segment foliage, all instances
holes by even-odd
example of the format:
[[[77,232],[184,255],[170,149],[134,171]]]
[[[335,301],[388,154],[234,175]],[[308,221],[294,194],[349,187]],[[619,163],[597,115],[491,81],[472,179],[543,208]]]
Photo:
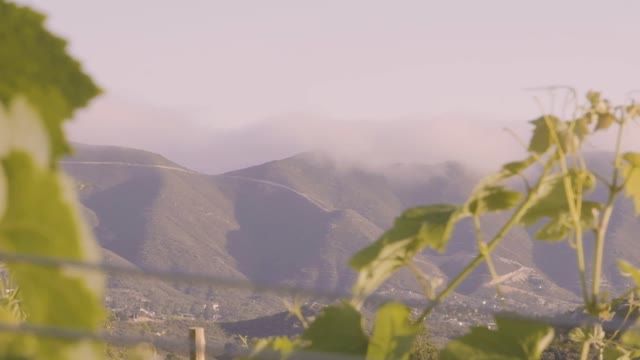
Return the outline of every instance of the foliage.
[[[430,332],[425,328],[416,336],[414,344],[409,356],[409,360],[435,360],[439,359],[439,349],[432,343],[430,336]]]
[[[490,330],[485,327],[478,327],[472,328],[470,333],[448,344],[441,354],[441,359],[445,360],[450,359],[524,359],[531,360],[540,358],[544,350],[551,342],[554,336],[554,329],[547,324],[501,316],[496,316],[497,331]]]
[[[621,156],[625,163],[622,165],[625,181],[624,187],[628,195],[633,198],[635,204],[636,214],[640,215],[640,153],[626,153]]]
[[[48,33],[43,27],[44,17],[33,10],[0,0],[0,79],[0,252],[20,255],[33,255],[92,262],[100,261],[96,242],[82,219],[71,182],[58,168],[56,159],[68,152],[61,123],[71,116],[74,110],[86,104],[88,100],[98,94],[98,90],[89,77],[81,71],[78,63],[66,54],[64,41]],[[103,278],[100,274],[82,273],[66,267],[48,268],[10,261],[6,266],[18,290],[14,299],[0,308],[0,321],[5,324],[56,327],[75,330],[95,331],[101,328],[104,317],[102,302]],[[104,352],[103,346],[89,341],[56,339],[7,333],[1,333],[0,338],[0,358],[45,359],[75,359],[100,358]],[[19,302],[20,311],[15,311],[15,302]]]
[[[534,129],[526,149],[529,153],[527,159],[506,163],[498,172],[481,180],[464,204],[434,204],[409,209],[396,219],[394,225],[375,242],[355,255],[349,265],[358,272],[350,305],[343,304],[327,307],[300,338],[286,341],[286,348],[271,338],[258,341],[262,351],[278,347],[283,358],[305,349],[344,354],[370,359],[415,357],[416,337],[431,311],[459,286],[477,266],[486,261],[494,281],[498,275],[489,255],[516,226],[537,227],[536,238],[542,241],[570,241],[575,250],[583,296],[585,317],[569,335],[575,346],[554,342],[554,328],[549,324],[505,314],[495,316],[496,330],[480,327],[473,327],[470,333],[446,345],[439,356],[445,359],[535,359],[551,356],[546,350],[552,343],[564,349],[580,349],[580,358],[628,359],[640,355],[640,329],[618,324],[615,330],[610,330],[614,318],[625,323],[635,320],[628,315],[637,312],[639,303],[632,296],[640,296],[640,271],[627,262],[620,261],[621,270],[635,281],[637,285],[621,297],[610,301],[600,290],[604,246],[615,199],[624,191],[635,204],[636,212],[640,213],[640,153],[621,153],[621,139],[625,127],[640,116],[640,107],[634,103],[627,106],[613,106],[597,92],[588,92],[586,105],[576,104],[574,116],[566,121],[552,114],[546,114],[530,122]],[[457,223],[467,217],[472,217],[478,246],[478,255],[437,294],[432,295],[436,286],[412,265],[412,258],[427,247],[443,252]],[[414,320],[409,317],[409,309],[400,304],[385,304],[377,310],[372,335],[362,333],[362,317],[358,312],[363,303],[393,274],[405,267],[413,271],[431,302]],[[611,179],[592,173],[587,167],[582,155],[582,146],[591,134],[617,128],[618,137],[613,161],[615,165]],[[489,212],[506,212],[509,220],[486,242],[482,228],[482,215]],[[591,264],[592,274],[588,282],[583,236],[588,232],[595,234],[595,250]],[[594,201],[588,197],[599,183],[608,189],[609,195],[605,202]],[[505,182],[514,177],[522,179],[525,191],[510,189]],[[614,316],[621,303],[627,304],[627,315],[621,319]]]
[[[17,94],[23,95],[38,113],[46,130],[47,144],[51,149],[49,154],[52,161],[50,165],[55,166],[55,160],[71,151],[65,139],[61,124],[72,116],[75,110],[85,106],[87,102],[101,92],[88,75],[82,72],[80,64],[66,53],[66,41],[49,33],[44,27],[45,16],[27,7],[22,7],[5,0],[0,0],[0,41],[3,50],[0,55],[0,102],[7,108]]]
[[[408,359],[413,348],[415,338],[421,332],[421,326],[410,321],[410,310],[403,305],[391,303],[383,306],[378,311],[376,316],[375,327],[371,336],[370,342],[367,353],[367,359]]]

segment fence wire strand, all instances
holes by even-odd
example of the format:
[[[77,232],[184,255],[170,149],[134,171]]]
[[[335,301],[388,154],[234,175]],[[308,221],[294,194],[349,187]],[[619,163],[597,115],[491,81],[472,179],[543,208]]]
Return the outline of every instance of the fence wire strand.
[[[58,258],[37,255],[0,252],[0,262],[11,263],[20,263],[44,267],[70,267],[83,270],[115,275],[148,278],[170,282],[189,283],[203,285],[213,285],[228,288],[275,295],[304,296],[326,300],[334,300],[347,299],[351,297],[351,293],[346,291],[321,290],[304,287],[281,284],[261,284],[241,279],[234,279],[206,274],[163,270],[121,266],[104,263],[92,263],[70,259]],[[374,294],[370,298],[371,300],[388,301],[396,299],[395,297]]]
[[[258,284],[247,280],[226,278],[212,275],[120,266],[103,263],[91,263],[77,260],[27,254],[0,252],[0,263],[18,263],[42,267],[67,267],[113,275],[149,278],[171,282],[186,282],[207,285],[214,285],[223,287],[276,295],[307,296],[317,299],[336,300],[349,298],[351,294],[347,292],[331,291],[323,291],[307,288],[276,284]],[[68,340],[86,340],[105,343],[120,347],[130,347],[142,344],[148,344],[160,349],[175,348],[188,348],[187,338],[168,338],[160,336],[116,335],[105,332],[92,332],[81,330],[57,327],[42,326],[26,323],[17,325],[0,323],[0,332],[30,335]],[[570,329],[598,321],[584,314],[577,316],[564,315],[558,316],[529,316],[513,313],[508,313],[513,317],[544,322],[558,328]],[[358,357],[334,354],[308,353],[304,352],[304,359],[308,358],[321,360],[340,359],[350,360]],[[626,325],[624,320],[615,318],[603,324],[604,330],[609,331],[614,331]],[[224,347],[215,345],[206,345],[205,350],[207,354],[218,356],[225,353]],[[403,300],[396,297],[373,295],[369,299],[380,301]],[[238,355],[248,355],[247,349],[242,349]],[[273,357],[267,356],[260,359],[273,359]],[[422,301],[428,305],[428,300]]]
[[[129,348],[144,344],[151,345],[156,348],[165,351],[172,349],[188,348],[189,344],[186,337],[177,338],[177,337],[170,338],[149,336],[143,336],[130,334],[126,335],[115,335],[104,332],[99,333],[65,328],[34,325],[28,323],[17,325],[0,323],[0,333],[7,333],[38,336],[39,337],[63,340],[99,342],[116,346],[121,347]],[[324,353],[309,351],[304,351],[304,359],[331,360],[361,360],[361,357],[353,356],[342,354]],[[224,356],[226,351],[224,346],[206,344],[201,350],[207,354],[213,356]],[[259,354],[251,358],[258,360],[271,360],[280,359],[280,356],[265,354]],[[250,355],[250,350],[246,348],[241,348],[232,355],[239,357]]]

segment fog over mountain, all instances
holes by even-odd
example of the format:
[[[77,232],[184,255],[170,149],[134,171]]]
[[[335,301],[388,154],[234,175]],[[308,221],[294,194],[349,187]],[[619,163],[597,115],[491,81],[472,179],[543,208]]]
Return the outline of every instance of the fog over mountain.
[[[502,163],[523,156],[522,146],[515,137],[503,128],[509,128],[522,139],[528,139],[530,128],[524,119],[499,120],[489,116],[454,113],[437,116],[410,116],[391,119],[339,119],[326,116],[301,113],[294,113],[270,117],[249,124],[223,129],[210,127],[192,120],[189,113],[184,111],[151,107],[104,96],[78,115],[68,127],[72,140],[89,144],[126,146],[156,152],[184,166],[206,173],[217,174],[291,156],[304,151],[320,151],[333,155],[347,165],[382,166],[399,162],[436,163],[446,161],[459,161],[480,171],[493,170]],[[594,136],[594,142],[586,145],[587,150],[612,150],[613,134]],[[626,134],[625,143],[629,149],[640,142],[640,127],[633,123]],[[534,119],[539,114],[531,114]]]

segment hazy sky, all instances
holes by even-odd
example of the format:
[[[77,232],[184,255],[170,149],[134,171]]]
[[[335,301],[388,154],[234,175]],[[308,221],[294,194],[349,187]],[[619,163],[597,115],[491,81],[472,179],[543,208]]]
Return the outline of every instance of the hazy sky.
[[[584,90],[596,88],[621,101],[627,91],[640,88],[640,0],[605,1],[425,1],[323,0],[216,1],[116,0],[103,1],[22,0],[49,15],[48,28],[70,40],[70,49],[107,93],[79,115],[69,131],[77,141],[142,147],[159,152],[196,168],[217,171],[278,157],[326,141],[336,141],[331,134],[345,135],[344,125],[353,129],[339,140],[347,149],[353,141],[372,144],[401,143],[401,134],[382,140],[385,130],[375,131],[375,142],[357,131],[358,121],[371,119],[416,124],[435,139],[434,130],[466,124],[467,128],[440,134],[454,141],[460,132],[499,128],[502,123],[518,124],[540,113],[525,87],[565,84]],[[307,126],[319,134],[304,134],[310,141],[299,139]],[[233,159],[220,160],[222,153],[233,153]],[[299,129],[288,134],[284,129],[292,124]],[[416,127],[406,126],[407,130],[415,137]],[[447,148],[438,156],[447,158]]]

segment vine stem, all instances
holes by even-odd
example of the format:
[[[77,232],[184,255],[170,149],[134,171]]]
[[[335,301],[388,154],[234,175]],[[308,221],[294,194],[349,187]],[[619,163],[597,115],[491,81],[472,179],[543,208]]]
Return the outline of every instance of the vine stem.
[[[583,342],[580,355],[580,360],[588,360],[588,358],[590,350],[590,345],[591,345],[589,341],[584,341],[586,342]]]
[[[502,299],[503,295],[499,285],[498,280],[499,276],[497,272],[493,262],[487,250],[487,246],[483,234],[480,219],[478,215],[473,216],[474,225],[478,246],[479,251],[485,258],[486,263],[493,281],[495,282],[495,286],[497,295]]]
[[[596,236],[596,247],[594,255],[593,281],[592,286],[592,297],[593,311],[597,311],[599,302],[598,297],[599,297],[604,247],[605,238],[613,211],[613,207],[616,197],[620,190],[618,184],[620,159],[619,158],[621,150],[623,130],[624,130],[624,121],[619,125],[616,143],[616,147],[612,182],[609,188],[609,195],[598,229]]]
[[[492,252],[506,235],[521,219],[529,208],[537,193],[555,163],[555,157],[552,157],[546,164],[540,177],[525,199],[513,215],[487,245],[487,254]],[[482,263],[485,258],[484,254],[478,254],[447,286],[444,290],[440,292],[433,302],[426,307],[416,321],[418,323],[422,323],[429,316],[433,309],[447,297],[454,289],[458,287],[478,265]]]
[[[563,149],[558,134],[556,127],[548,116],[544,114],[543,119],[550,132],[552,141],[557,147],[560,160],[559,161],[563,176],[563,182],[567,203],[572,220],[574,224],[576,244],[576,255],[583,298],[584,303],[588,305],[588,296],[586,274],[586,264],[584,254],[583,235],[581,219],[582,191],[582,180],[578,179],[579,188],[580,192],[577,193],[578,200],[576,194],[573,190],[572,182],[569,176],[569,171],[566,159],[566,154]],[[572,136],[575,124],[573,121],[568,130],[570,142],[574,139]],[[571,145],[567,145],[568,150]]]

